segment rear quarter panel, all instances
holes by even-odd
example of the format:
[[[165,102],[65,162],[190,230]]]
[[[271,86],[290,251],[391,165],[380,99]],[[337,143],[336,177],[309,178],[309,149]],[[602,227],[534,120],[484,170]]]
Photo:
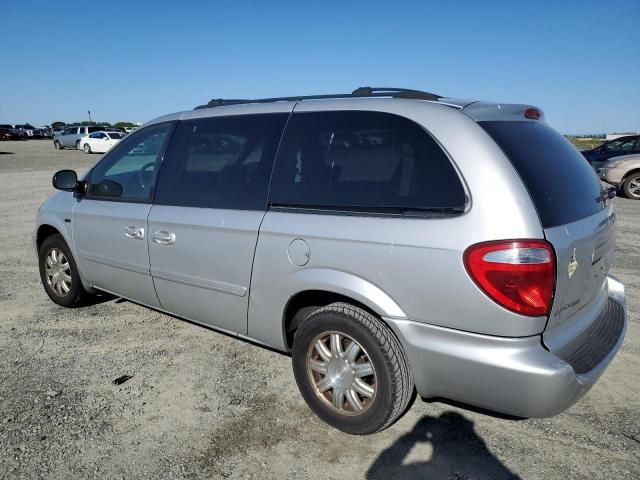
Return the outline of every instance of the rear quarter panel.
[[[301,291],[317,289],[323,283],[325,289],[357,299],[382,316],[408,319],[461,330],[504,336],[523,336],[541,333],[547,320],[543,317],[525,317],[507,311],[490,300],[470,279],[463,265],[463,253],[469,245],[488,240],[524,238],[544,238],[537,214],[519,177],[500,149],[473,120],[453,108],[426,102],[378,99],[369,99],[361,101],[304,102],[296,106],[295,112],[321,110],[375,110],[398,114],[414,120],[428,130],[446,150],[467,186],[469,198],[468,212],[457,217],[436,219],[375,217],[268,211],[261,226],[254,263],[248,319],[248,335],[276,348],[283,348],[283,314],[290,297]],[[310,248],[309,262],[302,268],[289,262],[287,251],[291,241],[297,238],[305,240]],[[304,270],[315,270],[317,275],[305,275]]]

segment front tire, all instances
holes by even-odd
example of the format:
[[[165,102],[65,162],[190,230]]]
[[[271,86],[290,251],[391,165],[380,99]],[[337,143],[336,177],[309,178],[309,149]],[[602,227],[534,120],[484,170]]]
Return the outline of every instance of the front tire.
[[[64,307],[71,308],[80,305],[89,295],[82,285],[76,263],[63,237],[59,234],[54,234],[44,240],[39,251],[39,266],[41,281],[46,293],[53,302]]]
[[[62,147],[59,141],[54,141],[54,148],[57,150],[61,150],[62,148]]]
[[[78,141],[80,140],[76,141],[75,146],[77,150],[80,150],[80,141]]]
[[[640,200],[640,172],[636,172],[631,174],[626,178],[622,185],[622,190],[625,196],[630,199],[636,200]]]
[[[84,151],[87,155],[88,154],[92,153],[91,148],[89,144],[85,143],[84,146]]]
[[[414,384],[405,354],[399,341],[387,326],[380,320],[366,311],[345,303],[335,303],[314,311],[302,324],[295,333],[292,356],[294,374],[301,393],[309,406],[323,421],[344,432],[354,434],[370,434],[387,428],[405,412],[412,397]]]

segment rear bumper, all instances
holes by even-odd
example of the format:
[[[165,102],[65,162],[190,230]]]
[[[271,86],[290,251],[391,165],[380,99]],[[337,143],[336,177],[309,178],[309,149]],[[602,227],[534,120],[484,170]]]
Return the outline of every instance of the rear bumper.
[[[618,315],[617,321],[605,321],[606,328],[618,328],[615,332],[603,332],[615,336],[612,347],[605,352],[595,352],[600,360],[585,373],[577,373],[569,362],[553,354],[543,346],[541,336],[514,338],[489,336],[454,330],[406,320],[385,319],[399,337],[407,353],[418,392],[423,397],[442,397],[494,411],[521,417],[549,417],[562,412],[581,398],[597,380],[612,360],[622,344],[626,327],[626,300],[622,284],[609,276],[609,297],[619,308],[607,309],[607,315]],[[594,346],[586,340],[583,351],[593,351]]]

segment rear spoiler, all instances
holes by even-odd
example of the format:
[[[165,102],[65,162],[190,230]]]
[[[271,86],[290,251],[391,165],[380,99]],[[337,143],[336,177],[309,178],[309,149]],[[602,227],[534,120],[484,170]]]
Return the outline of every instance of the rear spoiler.
[[[464,107],[462,111],[471,118],[476,121],[525,121],[529,120],[534,121],[545,121],[544,111],[536,106],[524,104],[506,104],[487,102],[474,102]]]

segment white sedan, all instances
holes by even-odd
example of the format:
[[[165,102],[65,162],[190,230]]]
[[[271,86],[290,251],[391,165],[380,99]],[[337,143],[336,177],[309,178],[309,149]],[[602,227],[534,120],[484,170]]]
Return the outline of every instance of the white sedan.
[[[104,131],[96,131],[80,139],[80,146],[86,154],[93,153],[105,153],[120,141],[125,136],[122,132]]]

